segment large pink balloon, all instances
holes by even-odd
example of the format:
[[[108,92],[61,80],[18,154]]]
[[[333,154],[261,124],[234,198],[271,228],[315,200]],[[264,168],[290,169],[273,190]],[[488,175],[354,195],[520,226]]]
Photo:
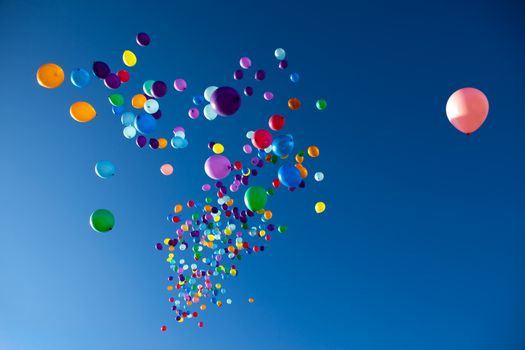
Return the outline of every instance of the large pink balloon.
[[[205,163],[204,168],[207,175],[211,178],[215,180],[219,180],[224,178],[230,174],[231,170],[231,164],[228,158],[222,155],[213,155],[208,158]]]
[[[475,131],[484,123],[489,111],[489,103],[487,98],[483,92],[474,88],[462,88],[453,93],[449,98],[446,105],[446,113],[449,120],[456,129],[468,135]]]

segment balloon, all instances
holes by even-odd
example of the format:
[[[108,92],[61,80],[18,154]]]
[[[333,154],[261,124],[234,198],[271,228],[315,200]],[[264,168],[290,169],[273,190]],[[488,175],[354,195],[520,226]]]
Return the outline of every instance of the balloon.
[[[144,109],[148,114],[152,114],[157,112],[159,109],[159,102],[153,99],[148,99],[144,104]]]
[[[110,103],[114,106],[122,106],[124,103],[124,97],[120,94],[113,94],[108,97]]]
[[[283,61],[279,62],[279,68],[282,69],[286,69],[288,66],[288,62],[285,60],[281,60]]]
[[[162,325],[161,327],[161,331],[164,332],[167,330],[167,326],[166,325]]]
[[[161,149],[165,149],[163,148],[167,147],[168,141],[164,138],[159,138],[158,140],[159,144],[159,148]]]
[[[480,90],[473,88],[462,88],[453,93],[449,98],[446,105],[446,114],[451,124],[460,131],[468,135],[476,131],[485,121],[489,111],[489,102],[485,94]]]
[[[292,187],[296,187],[300,184],[302,180],[300,171],[294,165],[290,164],[284,164],[279,168],[278,173],[278,177],[280,182],[288,188]]]
[[[147,100],[146,96],[145,96],[142,94],[138,94],[134,95],[131,102],[133,107],[137,109],[141,109],[143,108],[145,103]]]
[[[292,135],[287,134],[289,135],[281,135],[274,139],[273,138],[272,146],[272,150],[274,154],[280,157],[287,156],[292,152],[294,145],[294,141]]]
[[[152,116],[151,115],[146,113],[143,113],[138,115],[135,119],[134,125],[137,130],[138,131],[143,134],[148,134],[152,132],[156,129],[157,123],[156,119]]]
[[[270,117],[268,122],[270,129],[277,131],[282,129],[283,128],[285,124],[285,120],[283,116],[278,114],[275,114]]]
[[[206,174],[211,178],[215,180],[219,180],[224,178],[228,176],[231,171],[231,164],[228,158],[224,156],[220,155],[211,155],[206,161],[204,167]]]
[[[193,101],[194,105],[198,106],[202,104],[204,101],[204,96],[200,95],[197,95],[193,97]]]
[[[316,172],[314,175],[314,179],[318,182],[319,182],[323,181],[324,177],[324,174],[321,172]]]
[[[233,76],[234,80],[241,80],[243,78],[244,74],[242,70],[239,69],[235,71]]]
[[[181,78],[174,80],[174,86],[175,90],[179,91],[180,92],[185,91],[187,88],[187,82],[183,79],[179,79]]]
[[[315,209],[316,213],[318,213],[319,214],[324,212],[326,208],[326,206],[324,202],[317,202],[315,205]]]
[[[241,99],[239,93],[233,88],[225,86],[226,87],[221,87],[215,90],[211,96],[210,102],[212,106],[219,115],[224,116],[228,116],[232,115],[237,112],[239,108],[241,103]]]
[[[250,68],[252,63],[250,58],[248,57],[242,57],[239,62],[240,66],[244,69],[248,69]]]
[[[217,91],[218,87],[216,86],[210,86],[205,89],[204,94],[203,94],[206,101],[210,102],[211,96],[216,89]]]
[[[147,95],[151,97],[154,97],[152,93],[152,85],[156,82],[153,80],[148,80],[143,83],[143,92]]]
[[[167,91],[167,86],[165,82],[161,81],[155,81],[152,86],[151,90],[154,98],[160,98],[166,95]]]
[[[123,69],[117,72],[117,75],[122,83],[128,82],[130,78],[130,76],[129,72]]]
[[[223,145],[219,143],[215,143],[212,148],[213,152],[216,154],[220,154],[224,152],[224,147]]]
[[[154,113],[152,115],[153,117],[158,120],[159,119],[160,119],[162,115],[162,111],[159,109]]]
[[[134,126],[132,125],[128,125],[123,129],[123,133],[124,135],[127,139],[131,139],[135,137],[137,132]],[[134,115],[133,118],[134,120]]]
[[[265,91],[267,92],[264,92],[263,97],[265,100],[269,101],[273,99],[274,97],[273,93],[269,91]]]
[[[208,104],[204,107],[203,112],[203,113],[206,119],[210,120],[214,120],[217,116],[217,112],[215,111],[211,105],[212,104]]]
[[[292,98],[288,100],[288,107],[292,110],[296,110],[300,108],[301,104],[301,102],[296,98]]]
[[[252,87],[248,86],[244,88],[244,94],[247,96],[252,96],[254,91]]]
[[[309,156],[313,158],[318,157],[320,153],[319,148],[315,146],[309,146],[307,150]]]
[[[266,75],[264,70],[260,70],[256,71],[254,78],[259,81],[260,81],[264,80]]]
[[[300,78],[299,74],[294,72],[290,74],[290,80],[295,83],[296,82],[298,82]]]
[[[115,167],[113,163],[109,161],[100,161],[96,163],[95,168],[95,172],[99,178],[107,179],[115,175]]]
[[[327,107],[327,103],[326,100],[322,99],[320,99],[316,101],[316,108],[319,110],[323,110]]]
[[[121,116],[121,115],[124,111],[124,106],[120,105],[122,106],[114,106],[112,107],[112,111],[115,116]]]
[[[147,138],[145,136],[141,135],[139,135],[136,139],[136,143],[138,147],[142,148],[146,145],[147,141]]]
[[[267,200],[267,195],[265,189],[259,186],[250,186],[245,193],[244,198],[244,202],[247,208],[252,211],[256,212],[264,208],[266,204]]]
[[[199,115],[199,110],[196,108],[190,108],[188,111],[188,116],[192,119],[197,119]]]
[[[248,299],[249,303],[253,303],[254,302],[254,298],[250,298]]]
[[[129,50],[125,50],[122,57],[123,61],[126,66],[131,67],[135,66],[137,62],[137,58],[135,54],[131,51]]]
[[[101,79],[105,79],[111,72],[110,68],[105,62],[97,61],[95,63],[94,61],[92,68],[94,75]]]
[[[274,54],[277,59],[281,61],[285,59],[286,53],[284,49],[280,48],[279,48],[275,50]]]
[[[104,80],[104,84],[110,89],[117,89],[121,84],[120,78],[115,74],[113,73],[109,73]]]
[[[72,118],[79,122],[87,122],[91,120],[96,117],[96,112],[93,106],[86,102],[80,101],[72,104],[70,108],[70,114]]]
[[[243,149],[244,153],[249,154],[252,152],[252,147],[249,145],[247,144],[243,146]]]
[[[136,39],[137,44],[144,47],[144,46],[148,46],[150,43],[150,39],[149,35],[143,32],[141,32],[137,34]]]
[[[272,136],[270,132],[264,129],[260,129],[256,131],[255,131],[252,136],[252,143],[256,148],[260,149],[264,149],[268,147],[272,144]]]
[[[90,81],[90,75],[88,71],[82,68],[77,68],[71,72],[70,79],[73,85],[79,88],[82,88],[88,85]]]
[[[90,217],[90,224],[93,230],[103,233],[112,230],[115,224],[115,219],[113,214],[109,210],[103,209],[98,209],[93,212]]]
[[[38,70],[36,75],[37,81],[42,87],[49,88],[55,88],[59,86],[63,83],[64,79],[64,73],[63,69],[59,66],[53,63],[48,63],[40,66]]]
[[[301,164],[295,164],[295,167],[299,170],[301,177],[302,178],[306,178],[308,176],[308,172],[306,168]]]
[[[166,176],[168,176],[172,174],[173,172],[173,166],[170,164],[163,164],[160,168],[161,173]]]

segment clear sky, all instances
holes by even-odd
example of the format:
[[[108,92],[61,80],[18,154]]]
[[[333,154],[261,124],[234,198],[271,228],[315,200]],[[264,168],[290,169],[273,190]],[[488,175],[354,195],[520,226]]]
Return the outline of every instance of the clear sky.
[[[0,350],[122,349],[307,349],[408,350],[525,349],[525,156],[523,104],[525,100],[524,6],[518,1],[285,1],[26,1],[0,0],[2,125],[0,189]],[[208,140],[223,142],[231,159],[239,157],[246,131],[266,126],[267,117],[275,112],[285,113],[288,128],[301,148],[316,143],[322,156],[307,163],[311,173],[322,169],[326,177],[322,184],[310,180],[305,191],[281,192],[269,202],[277,223],[287,224],[289,232],[273,237],[269,250],[243,259],[238,277],[227,282],[228,293],[235,303],[221,309],[210,308],[201,316],[206,325],[200,330],[193,321],[177,325],[167,302],[165,257],[153,247],[174,229],[165,219],[176,203],[201,199]],[[108,91],[98,82],[80,90],[67,81],[56,90],[46,90],[36,84],[35,73],[41,63],[56,62],[68,72],[101,59],[118,68],[124,49],[136,51],[139,61],[122,93],[129,97],[144,79],[166,80],[184,77],[190,86],[184,94],[171,89],[161,103],[164,113],[159,128],[166,133],[179,124],[186,128],[189,147],[181,151],[140,149],[122,136],[122,127],[107,103]],[[245,86],[231,79],[239,58],[246,55],[269,73],[266,82],[255,85],[258,96],[244,101],[240,111],[232,118],[190,120],[186,115],[192,96],[210,85]],[[486,92],[492,106],[488,119],[479,131],[468,137],[455,130],[446,119],[445,104],[451,92],[470,85]],[[88,223],[89,213],[100,207],[113,210],[118,223],[110,234],[93,233]],[[79,124],[68,116],[69,105],[76,100],[90,101],[100,113],[91,123]],[[274,48],[286,48],[291,68],[302,76],[295,86],[275,67]],[[94,176],[94,164],[103,158],[114,161],[118,174],[106,182]],[[138,31],[150,33],[152,45],[139,49],[133,39]],[[300,96],[305,106],[293,114],[286,107],[286,99]],[[161,176],[159,166],[170,161],[175,169],[172,177]],[[321,96],[330,104],[324,112],[316,111],[312,104]],[[275,101],[265,103],[259,95],[267,88],[275,91]],[[328,208],[322,216],[314,213],[313,204],[324,199]],[[168,332],[159,332],[162,324],[168,325]]]

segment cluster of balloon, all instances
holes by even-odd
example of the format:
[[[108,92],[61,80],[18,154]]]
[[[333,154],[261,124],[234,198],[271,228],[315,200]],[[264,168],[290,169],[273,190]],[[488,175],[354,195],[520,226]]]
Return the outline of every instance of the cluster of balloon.
[[[463,88],[454,92],[449,98],[446,105],[446,114],[451,124],[458,130],[465,134],[469,135],[479,129],[486,119],[489,111],[489,103],[485,94],[480,90],[473,88]]]

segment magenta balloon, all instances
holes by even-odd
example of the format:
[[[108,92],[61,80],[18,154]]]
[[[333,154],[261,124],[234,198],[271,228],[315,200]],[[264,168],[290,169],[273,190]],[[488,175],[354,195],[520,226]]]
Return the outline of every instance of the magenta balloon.
[[[224,178],[228,176],[231,171],[231,164],[228,158],[222,155],[213,155],[208,158],[205,162],[204,169],[207,175],[211,178],[215,180],[219,180]]]
[[[475,131],[484,123],[489,111],[489,103],[487,98],[483,92],[474,88],[462,88],[453,93],[449,98],[446,105],[446,114],[451,124],[460,131],[466,134],[470,134]]]

